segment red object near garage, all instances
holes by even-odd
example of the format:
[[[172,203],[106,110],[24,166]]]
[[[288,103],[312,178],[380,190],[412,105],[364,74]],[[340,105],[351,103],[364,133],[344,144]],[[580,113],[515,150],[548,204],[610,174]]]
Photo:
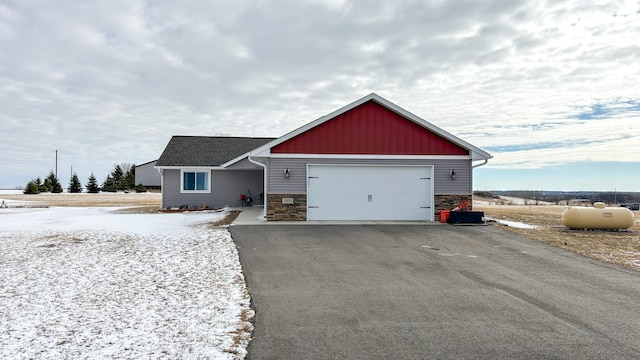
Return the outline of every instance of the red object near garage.
[[[450,210],[441,210],[440,213],[440,222],[443,223],[447,223],[450,216]]]

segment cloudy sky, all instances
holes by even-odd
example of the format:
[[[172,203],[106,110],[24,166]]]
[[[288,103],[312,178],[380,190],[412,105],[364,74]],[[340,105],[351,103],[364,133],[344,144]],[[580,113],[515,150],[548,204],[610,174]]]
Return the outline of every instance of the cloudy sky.
[[[482,190],[499,189],[640,191],[640,1],[519,1],[511,0],[457,1],[253,0],[249,1],[159,0],[60,1],[0,0],[0,189],[21,186],[36,176],[45,177],[55,166],[55,152],[58,148],[58,175],[64,187],[69,183],[71,166],[84,184],[92,171],[101,183],[115,164],[126,162],[140,164],[157,158],[172,135],[280,136],[372,92],[487,151],[495,156],[488,164],[475,170],[474,188]]]

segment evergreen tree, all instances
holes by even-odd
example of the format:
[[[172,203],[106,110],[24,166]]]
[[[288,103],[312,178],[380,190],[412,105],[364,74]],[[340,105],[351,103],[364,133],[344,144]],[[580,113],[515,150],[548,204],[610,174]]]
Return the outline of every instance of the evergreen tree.
[[[89,177],[88,179],[88,183],[86,184],[87,192],[90,193],[97,193],[101,190],[100,189],[98,186],[96,178],[92,172]]]
[[[48,178],[50,177],[46,177],[41,187],[40,188],[41,190],[39,191],[44,192],[52,192],[52,187],[51,180]]]
[[[102,187],[102,191],[111,192],[117,192],[118,188],[115,179],[110,175],[108,175],[108,176],[103,183]]]
[[[126,190],[124,182],[124,173],[120,165],[116,165],[110,176],[113,180],[115,184],[116,190]]]
[[[44,186],[40,177],[37,177],[31,181],[36,185],[38,189],[37,193],[49,191],[45,189]]]
[[[41,186],[40,182],[41,182],[39,177],[35,179],[28,182],[23,193],[26,194],[36,194],[40,193],[40,186]]]
[[[135,187],[135,191],[138,193],[142,193],[147,192],[147,190],[145,186],[141,183]]]
[[[49,174],[45,180],[45,184],[48,181],[50,185],[50,192],[55,193],[62,193],[63,191],[62,187],[58,179],[52,169]]]
[[[72,177],[69,184],[69,189],[68,189],[70,193],[78,193],[82,192],[82,185],[80,182],[76,173],[73,173]]]
[[[126,173],[123,179],[123,187],[126,189],[134,189],[136,188],[135,181],[135,174],[134,167],[131,167],[129,171],[127,172]]]

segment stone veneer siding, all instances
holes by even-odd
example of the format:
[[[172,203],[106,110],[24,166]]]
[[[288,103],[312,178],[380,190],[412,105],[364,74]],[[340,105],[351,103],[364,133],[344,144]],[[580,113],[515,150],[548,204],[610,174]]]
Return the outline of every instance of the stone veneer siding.
[[[439,219],[440,211],[443,210],[452,210],[465,200],[468,200],[470,210],[472,206],[472,194],[466,195],[454,194],[456,195],[435,195],[434,203],[435,207],[434,215],[436,219]]]
[[[307,221],[306,209],[307,205],[306,198],[306,194],[268,194],[267,199],[267,221]],[[451,210],[456,207],[466,199],[472,209],[472,195],[452,194],[454,195],[435,195],[434,198],[435,209],[434,213],[435,219],[438,219],[441,210]],[[282,198],[293,198],[293,204],[282,204]]]
[[[267,194],[267,206],[266,217],[267,221],[307,221],[307,199],[306,194]],[[293,204],[282,204],[282,198],[293,198]]]

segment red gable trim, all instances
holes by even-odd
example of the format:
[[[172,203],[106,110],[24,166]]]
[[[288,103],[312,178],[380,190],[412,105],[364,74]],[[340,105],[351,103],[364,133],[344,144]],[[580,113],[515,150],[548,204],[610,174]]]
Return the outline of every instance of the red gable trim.
[[[411,155],[468,155],[469,151],[430,131],[381,105],[374,101],[368,101],[290,139],[273,147],[271,153],[337,154]]]

